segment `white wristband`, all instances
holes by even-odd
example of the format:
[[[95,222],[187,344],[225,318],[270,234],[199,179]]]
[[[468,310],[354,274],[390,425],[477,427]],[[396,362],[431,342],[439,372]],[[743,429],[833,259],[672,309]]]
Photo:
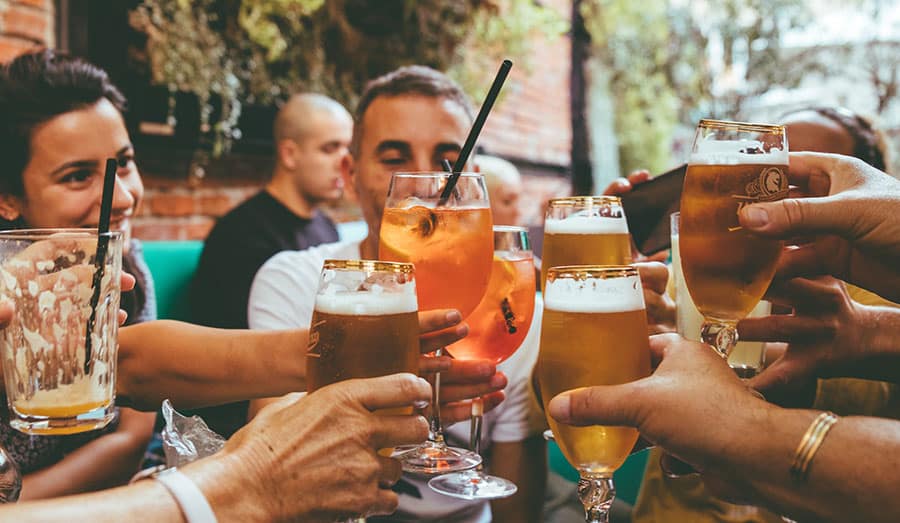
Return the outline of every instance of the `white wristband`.
[[[172,467],[164,470],[153,476],[155,480],[161,483],[170,493],[178,504],[187,523],[218,523],[214,512],[202,492],[193,481],[176,468]]]

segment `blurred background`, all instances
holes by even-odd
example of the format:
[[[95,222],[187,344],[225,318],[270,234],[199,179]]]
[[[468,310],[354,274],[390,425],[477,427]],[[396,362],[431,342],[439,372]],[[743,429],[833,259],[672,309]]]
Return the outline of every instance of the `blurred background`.
[[[83,56],[107,69],[131,102],[128,119],[148,193],[135,234],[142,239],[203,239],[217,218],[257,191],[271,173],[271,124],[279,103],[294,91],[319,91],[343,102],[351,111],[365,81],[405,64],[420,63],[450,72],[479,105],[502,57],[510,57],[517,64],[482,134],[481,150],[511,160],[524,175],[523,216],[531,223],[540,222],[540,202],[552,196],[600,191],[614,178],[643,167],[656,174],[685,161],[696,120],[702,117],[773,122],[790,109],[810,105],[838,105],[874,119],[896,151],[900,131],[900,2],[881,0],[371,0],[0,0],[0,61],[41,45]],[[327,210],[340,222],[360,219],[353,201],[347,200]],[[896,153],[890,170],[900,168]]]

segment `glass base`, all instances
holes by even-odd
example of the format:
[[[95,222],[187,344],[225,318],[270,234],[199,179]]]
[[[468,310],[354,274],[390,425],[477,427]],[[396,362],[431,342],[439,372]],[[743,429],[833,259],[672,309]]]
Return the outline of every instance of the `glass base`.
[[[428,484],[431,489],[441,494],[467,500],[484,500],[505,498],[511,496],[517,492],[517,487],[514,483],[499,477],[487,475],[475,470],[469,470],[463,472],[438,476],[430,480]]]
[[[12,409],[9,423],[12,428],[24,433],[34,435],[65,435],[81,433],[104,428],[115,418],[115,411],[113,403],[72,417],[52,417],[27,415]]]
[[[393,456],[401,461],[403,471],[413,473],[428,475],[444,474],[472,469],[481,464],[482,460],[478,454],[462,449],[439,444],[431,441],[423,445],[410,450],[397,449]]]

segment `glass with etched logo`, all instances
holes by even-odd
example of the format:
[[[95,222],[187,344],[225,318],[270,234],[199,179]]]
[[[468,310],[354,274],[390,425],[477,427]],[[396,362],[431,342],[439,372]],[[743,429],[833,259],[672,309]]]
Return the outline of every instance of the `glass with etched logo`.
[[[704,318],[700,339],[716,348],[726,358],[737,343],[736,323],[750,313],[763,296],[773,277],[782,247],[782,241],[762,237],[745,230],[739,225],[738,214],[743,206],[758,202],[776,201],[787,197],[788,144],[784,126],[709,120],[701,120],[696,131],[682,193],[679,247],[685,283],[694,303]]]

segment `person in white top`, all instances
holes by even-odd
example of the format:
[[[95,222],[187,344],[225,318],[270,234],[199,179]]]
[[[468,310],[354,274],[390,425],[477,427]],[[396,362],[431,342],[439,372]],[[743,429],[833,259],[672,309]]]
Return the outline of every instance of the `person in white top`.
[[[472,108],[460,88],[446,76],[427,67],[411,66],[401,68],[369,83],[356,111],[349,169],[353,186],[369,229],[369,235],[361,242],[340,242],[322,245],[302,252],[288,251],[273,257],[258,272],[252,285],[248,307],[249,326],[254,329],[282,329],[308,326],[312,315],[321,267],[325,259],[377,259],[379,229],[391,174],[397,171],[440,171],[442,159],[455,160],[472,122]],[[531,330],[517,353],[498,367],[507,376],[506,400],[485,416],[482,445],[492,473],[514,481],[520,489],[515,496],[489,504],[483,501],[464,501],[434,493],[426,486],[427,478],[406,476],[401,483],[399,508],[390,521],[445,521],[479,523],[493,521],[540,522],[546,472],[545,444],[540,435],[544,428],[544,419],[530,387],[530,377],[538,352],[540,310],[538,306]],[[455,424],[447,432],[452,445],[468,446],[468,422]]]

